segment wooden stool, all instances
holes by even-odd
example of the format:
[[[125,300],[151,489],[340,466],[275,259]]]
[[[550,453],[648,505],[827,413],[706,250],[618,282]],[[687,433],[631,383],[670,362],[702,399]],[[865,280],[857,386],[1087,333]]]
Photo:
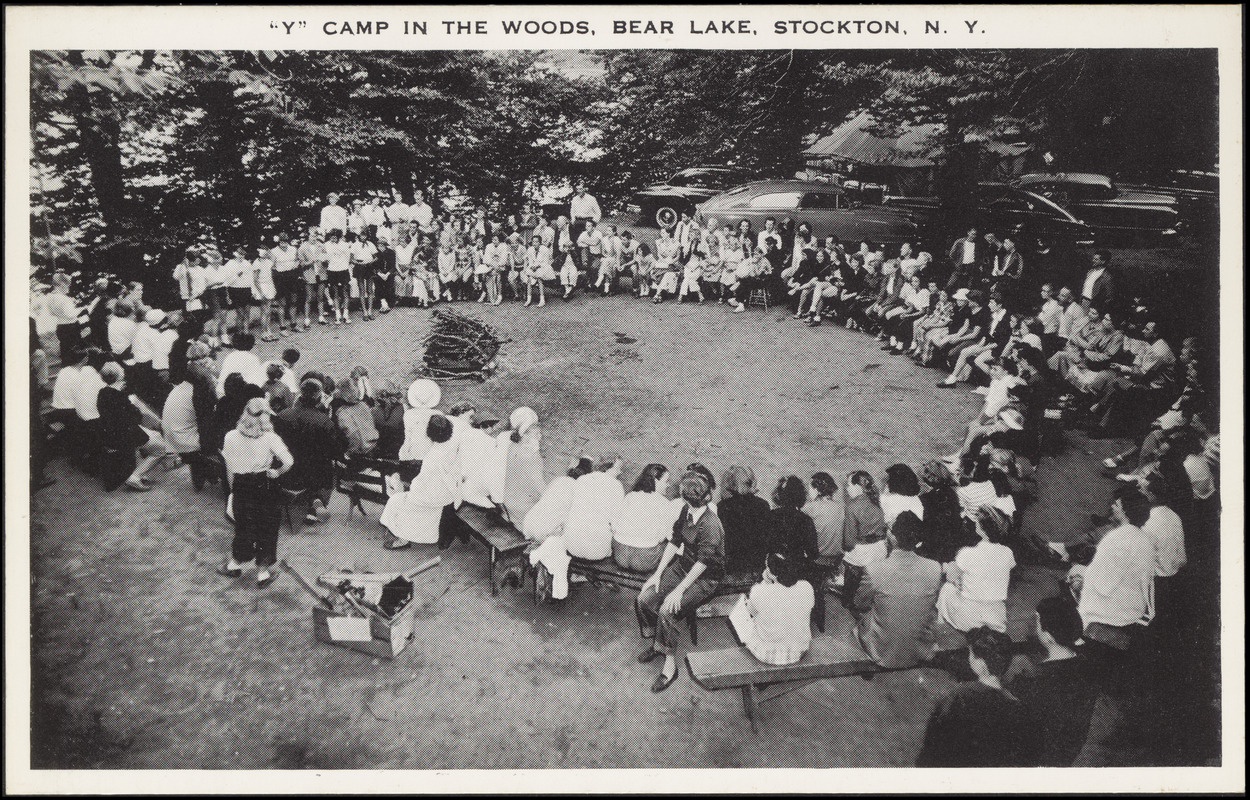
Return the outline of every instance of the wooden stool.
[[[760,305],[767,311],[770,304],[769,294],[767,288],[759,288],[751,290],[746,306]]]

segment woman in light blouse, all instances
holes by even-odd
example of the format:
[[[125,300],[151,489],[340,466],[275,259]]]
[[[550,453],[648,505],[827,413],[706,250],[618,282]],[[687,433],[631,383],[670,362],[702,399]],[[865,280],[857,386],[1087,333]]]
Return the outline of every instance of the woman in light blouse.
[[[242,567],[255,559],[257,567],[257,586],[264,589],[276,579],[277,573],[270,570],[275,561],[282,506],[282,494],[276,480],[293,466],[294,460],[286,445],[273,429],[269,406],[263,398],[252,398],[247,404],[235,429],[226,434],[222,454],[231,491],[235,531],[229,560],[216,571],[224,577],[237,578],[242,574]]]
[[[983,625],[1005,633],[1007,619],[1006,600],[1011,571],[1015,565],[1014,554],[1004,542],[1009,533],[1010,520],[1000,509],[988,505],[976,508],[971,515],[980,542],[974,546],[961,548],[953,562],[943,566],[947,582],[942,586],[937,603],[940,618],[953,627],[964,632]]]

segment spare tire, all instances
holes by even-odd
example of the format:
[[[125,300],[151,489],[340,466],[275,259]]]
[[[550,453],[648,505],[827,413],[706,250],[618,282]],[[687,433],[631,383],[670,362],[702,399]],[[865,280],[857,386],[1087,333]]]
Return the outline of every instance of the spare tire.
[[[670,228],[674,226],[678,223],[680,216],[679,211],[675,205],[669,204],[657,207],[653,215],[655,223],[661,228]]]

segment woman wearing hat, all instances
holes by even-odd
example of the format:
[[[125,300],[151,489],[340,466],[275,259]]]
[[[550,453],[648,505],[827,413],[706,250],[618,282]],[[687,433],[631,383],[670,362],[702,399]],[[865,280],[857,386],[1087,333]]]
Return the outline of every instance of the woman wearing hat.
[[[537,413],[528,407],[514,409],[509,418],[509,430],[499,434],[490,489],[491,496],[503,509],[506,517],[519,527],[542,496],[546,488],[543,459],[540,449],[542,434]]]
[[[282,508],[282,495],[277,479],[292,467],[294,460],[286,445],[273,429],[270,410],[264,398],[253,398],[247,403],[235,429],[226,434],[222,450],[222,455],[231,492],[235,531],[230,558],[216,571],[224,577],[237,578],[242,574],[242,567],[255,560],[257,567],[257,586],[264,589],[276,579],[277,573],[270,570],[276,560],[276,551]]]
[[[643,635],[654,640],[636,659],[642,664],[664,656],[663,668],[650,687],[653,692],[665,691],[675,680],[678,673],[677,646],[679,639],[678,621],[691,615],[714,591],[723,574],[725,555],[723,529],[715,511],[708,507],[711,496],[711,485],[702,474],[690,470],[681,478],[680,493],[685,503],[656,571],[644,584],[636,602],[636,611]]]

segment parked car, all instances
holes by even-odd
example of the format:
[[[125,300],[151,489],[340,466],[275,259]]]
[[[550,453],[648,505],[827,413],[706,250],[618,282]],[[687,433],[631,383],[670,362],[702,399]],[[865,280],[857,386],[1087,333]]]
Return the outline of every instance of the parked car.
[[[1040,240],[1062,248],[1092,246],[1096,238],[1093,230],[1071,213],[1045,197],[1030,191],[999,182],[982,182],[975,185],[976,218],[968,220],[943,220],[941,213],[941,200],[936,197],[916,197],[886,196],[885,206],[913,210],[923,230],[925,239],[934,247],[941,247],[955,237],[961,236],[969,225],[976,224],[999,235],[1014,237],[1024,250],[1032,250]]]
[[[1108,176],[1090,173],[1025,174],[1015,181],[1015,185],[1049,198],[1081,219],[1101,234],[1114,236],[1121,235],[1171,237],[1177,235],[1181,222],[1180,204],[1175,195],[1141,188],[1117,186]]]
[[[693,214],[696,207],[724,190],[743,183],[751,177],[746,171],[737,168],[720,166],[700,166],[681,171],[664,182],[643,188],[632,195],[627,206],[628,211],[639,214],[642,222],[663,227],[670,227],[678,222],[680,213],[684,211]]]
[[[1203,233],[1217,229],[1219,212],[1219,173],[1215,171],[1177,169],[1143,179],[1141,175],[1134,175],[1132,182],[1122,175],[1116,178],[1117,186],[1126,190],[1152,192],[1175,197],[1179,202],[1180,217],[1187,233]]]
[[[797,223],[805,221],[811,225],[814,235],[820,238],[835,236],[845,242],[869,241],[873,243],[892,244],[918,241],[920,232],[911,212],[901,209],[857,204],[839,185],[816,181],[777,180],[753,182],[738,186],[715,196],[698,207],[696,219],[702,222],[714,217],[723,225],[735,226],[747,219],[756,231],[764,230],[766,218],[773,217],[779,225],[787,216]]]

